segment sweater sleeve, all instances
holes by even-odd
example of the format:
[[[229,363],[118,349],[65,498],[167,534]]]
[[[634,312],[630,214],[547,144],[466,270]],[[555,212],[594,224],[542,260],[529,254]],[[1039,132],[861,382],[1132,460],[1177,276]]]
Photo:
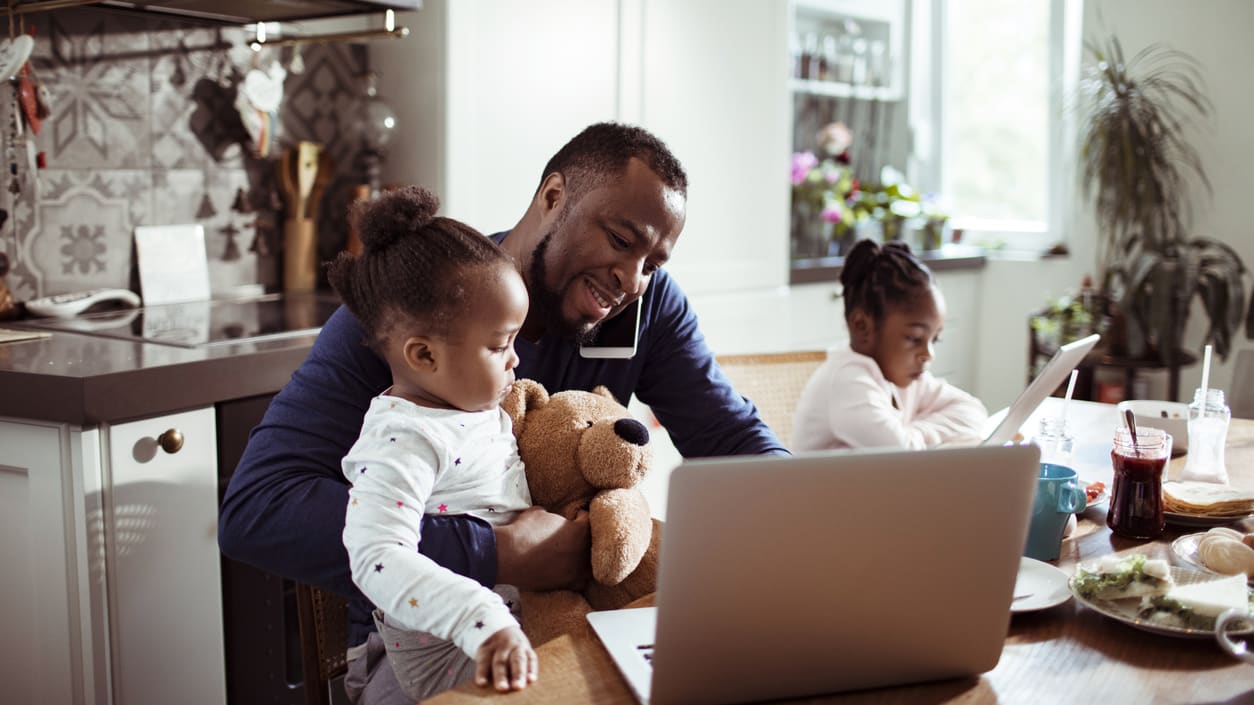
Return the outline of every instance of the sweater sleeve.
[[[901,410],[895,407],[892,395],[876,375],[856,364],[852,363],[844,368],[843,373],[835,376],[827,396],[827,417],[833,435],[852,448],[867,448],[890,447],[913,449],[923,449],[936,441],[935,436],[926,425],[918,426],[907,423]],[[872,366],[875,362],[867,358]]]
[[[639,399],[650,407],[684,457],[701,457],[746,454],[787,454],[785,447],[760,418],[756,406],[737,392],[720,369],[699,328],[697,318],[683,292],[669,276],[658,276],[652,283],[658,290],[649,300],[648,327],[642,330],[638,354],[646,360],[636,392]]]
[[[932,445],[960,442],[977,441],[982,438],[984,424],[988,417],[987,410],[979,399],[959,388],[929,374],[925,373],[915,384],[917,394],[913,422],[918,427],[927,429],[927,433],[937,439]]]
[[[919,450],[978,435],[986,413],[978,400],[926,372],[906,389],[899,391],[899,398],[895,403],[891,386],[884,380],[873,359],[855,355],[844,367],[829,390],[828,415],[833,434],[854,448],[895,447]]]
[[[219,544],[224,555],[272,573],[324,588],[352,598],[361,596],[352,582],[342,536],[349,487],[341,472],[341,461],[355,440],[370,400],[390,383],[386,364],[364,345],[362,330],[352,315],[341,306],[323,328],[308,357],[270,404],[260,424],[255,428],[227,488],[219,516]],[[493,530],[487,523],[472,517],[434,517],[423,524],[426,535],[420,550],[447,567],[489,586],[496,583],[496,549]]]
[[[343,535],[354,582],[389,618],[407,629],[427,632],[452,641],[473,658],[484,639],[502,628],[517,624],[498,595],[474,581],[447,570],[412,549],[421,542],[419,528],[443,458],[422,434],[389,424],[386,443],[364,435],[344,460],[344,472],[352,481]]]

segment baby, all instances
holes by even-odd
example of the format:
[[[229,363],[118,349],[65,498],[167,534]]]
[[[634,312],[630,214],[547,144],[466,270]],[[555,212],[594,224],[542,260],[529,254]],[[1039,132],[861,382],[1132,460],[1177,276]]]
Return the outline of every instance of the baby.
[[[402,690],[415,702],[472,677],[482,686],[492,682],[498,690],[521,689],[537,678],[537,657],[511,609],[518,606],[517,591],[501,585],[494,591],[442,567],[417,551],[424,513],[472,514],[494,524],[506,524],[532,503],[508,415],[498,406],[513,384],[518,359],[513,344],[528,312],[528,293],[514,263],[495,243],[461,222],[434,216],[439,202],[431,192],[411,186],[358,205],[353,216],[365,250],[358,257],[343,253],[328,268],[329,281],[363,326],[367,340],[391,369],[392,384],[370,403],[358,439],[343,460],[343,471],[352,484],[343,535],[354,581],[376,606],[375,619]]]

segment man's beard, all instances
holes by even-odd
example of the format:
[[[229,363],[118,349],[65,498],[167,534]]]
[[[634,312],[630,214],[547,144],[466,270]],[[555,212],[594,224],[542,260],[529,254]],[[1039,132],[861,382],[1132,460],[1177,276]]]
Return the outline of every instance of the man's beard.
[[[531,286],[531,306],[539,313],[546,332],[554,332],[564,337],[571,337],[579,345],[589,344],[594,341],[602,320],[588,327],[573,325],[562,316],[563,291],[556,291],[550,288],[547,282],[547,268],[545,261],[547,249],[553,237],[553,231],[562,225],[564,218],[560,218],[552,230],[543,237],[532,253],[529,275]]]

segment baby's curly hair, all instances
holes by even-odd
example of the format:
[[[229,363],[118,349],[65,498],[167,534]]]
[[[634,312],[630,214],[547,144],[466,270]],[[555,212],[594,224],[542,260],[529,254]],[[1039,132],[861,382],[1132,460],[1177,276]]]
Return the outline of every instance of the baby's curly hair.
[[[916,297],[936,284],[931,270],[912,253],[908,244],[898,241],[888,242],[881,246],[872,240],[864,239],[857,242],[845,257],[840,279],[842,286],[846,321],[855,309],[862,308],[877,322],[883,321],[888,306],[902,306],[911,303]]]
[[[375,199],[354,203],[349,216],[363,243],[363,253],[358,257],[342,251],[327,267],[328,280],[350,311],[359,319],[367,335],[367,343],[378,350],[398,324],[420,329],[427,335],[444,336],[450,332],[454,320],[476,283],[483,281],[482,268],[514,265],[512,259],[495,242],[460,221],[435,216],[439,206],[438,196],[423,187],[412,186],[385,193]]]

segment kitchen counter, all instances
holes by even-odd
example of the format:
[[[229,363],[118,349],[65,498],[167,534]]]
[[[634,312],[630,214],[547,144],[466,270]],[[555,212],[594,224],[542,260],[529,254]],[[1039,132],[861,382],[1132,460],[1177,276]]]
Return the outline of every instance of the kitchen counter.
[[[317,333],[279,339],[194,348],[122,340],[77,333],[54,332],[47,338],[0,344],[0,416],[67,423],[82,426],[123,421],[209,405],[227,400],[277,392],[305,359]]]

